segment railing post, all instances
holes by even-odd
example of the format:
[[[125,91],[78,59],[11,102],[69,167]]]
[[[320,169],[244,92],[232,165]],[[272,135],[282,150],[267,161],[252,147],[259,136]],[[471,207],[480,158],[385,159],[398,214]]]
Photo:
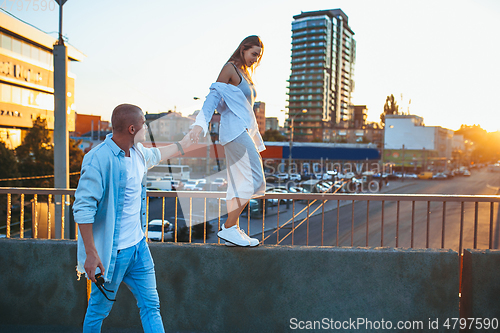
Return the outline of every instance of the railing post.
[[[55,239],[70,239],[70,230],[69,225],[70,208],[68,203],[69,201],[69,195],[62,195],[58,194],[54,196],[54,211],[55,215],[54,217],[55,235]],[[66,224],[66,226],[63,225]]]

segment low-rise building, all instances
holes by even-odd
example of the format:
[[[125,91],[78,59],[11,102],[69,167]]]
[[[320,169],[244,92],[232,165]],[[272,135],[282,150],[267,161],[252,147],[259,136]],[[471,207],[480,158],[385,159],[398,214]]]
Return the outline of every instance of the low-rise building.
[[[147,112],[145,116],[151,135],[153,136],[152,140],[157,141],[180,141],[189,131],[190,125],[194,123],[194,119],[191,117],[184,117],[180,112],[170,111],[157,114],[151,114]]]
[[[270,130],[277,130],[279,129],[279,125],[278,118],[276,117],[266,117],[265,120],[265,131]]]
[[[397,166],[412,167],[416,170],[424,169],[438,171],[450,169],[453,158],[452,154],[454,145],[458,144],[459,137],[455,138],[452,130],[437,126],[425,126],[423,118],[415,115],[387,115],[385,119],[384,152],[383,157],[383,161],[393,163]]]
[[[263,102],[255,102],[254,105],[253,109],[255,114],[256,119],[260,134],[263,135],[266,129],[265,105],[265,103]]]
[[[47,120],[47,127],[52,134],[54,127],[54,80],[53,45],[57,42],[55,38],[5,12],[0,12],[0,140],[4,141],[9,148],[13,149],[20,145],[28,129],[32,127],[32,121],[39,117]],[[75,88],[75,75],[70,72],[70,62],[83,60],[85,56],[72,46],[67,45],[68,63],[67,85],[68,125],[68,131],[75,131],[75,115],[76,107],[74,102]]]

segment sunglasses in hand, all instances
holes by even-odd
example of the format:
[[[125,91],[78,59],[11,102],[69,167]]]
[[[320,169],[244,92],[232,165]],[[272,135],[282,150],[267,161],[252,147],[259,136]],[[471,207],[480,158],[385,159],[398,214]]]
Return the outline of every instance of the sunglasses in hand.
[[[111,299],[106,295],[105,291],[112,293],[115,291],[106,289],[104,286],[105,281],[101,273],[99,273],[95,275],[96,282],[95,283],[98,288],[106,298],[107,299],[110,301],[116,301],[116,299]]]

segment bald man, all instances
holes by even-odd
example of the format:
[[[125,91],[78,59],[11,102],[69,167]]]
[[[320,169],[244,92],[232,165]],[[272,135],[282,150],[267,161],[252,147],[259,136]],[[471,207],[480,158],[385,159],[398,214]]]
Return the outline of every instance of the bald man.
[[[79,226],[77,271],[94,282],[84,322],[83,332],[100,332],[103,321],[111,310],[119,285],[123,281],[132,292],[137,300],[144,332],[164,332],[160,310],[153,261],[144,234],[146,226],[146,193],[145,182],[147,170],[167,158],[184,153],[184,149],[190,146],[189,136],[185,136],[180,142],[161,148],[146,148],[140,143],[145,141],[146,128],[144,115],[141,109],[135,105],[121,104],[114,109],[112,115],[112,133],[107,136],[105,141],[86,154],[82,163],[81,176],[75,195],[75,201],[73,207],[75,221]]]

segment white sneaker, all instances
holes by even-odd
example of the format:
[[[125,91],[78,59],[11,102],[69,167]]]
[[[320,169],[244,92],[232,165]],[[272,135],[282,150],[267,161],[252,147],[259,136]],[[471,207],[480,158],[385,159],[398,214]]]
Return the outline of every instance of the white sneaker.
[[[237,225],[227,228],[223,225],[222,225],[220,230],[217,234],[218,237],[225,241],[227,246],[227,242],[233,245],[245,247],[251,247],[256,246],[260,243],[257,239],[253,239],[247,236]]]
[[[250,241],[250,247],[254,247],[259,245],[259,243],[260,243],[258,239],[249,237],[243,230],[239,229],[241,234],[249,241]]]

